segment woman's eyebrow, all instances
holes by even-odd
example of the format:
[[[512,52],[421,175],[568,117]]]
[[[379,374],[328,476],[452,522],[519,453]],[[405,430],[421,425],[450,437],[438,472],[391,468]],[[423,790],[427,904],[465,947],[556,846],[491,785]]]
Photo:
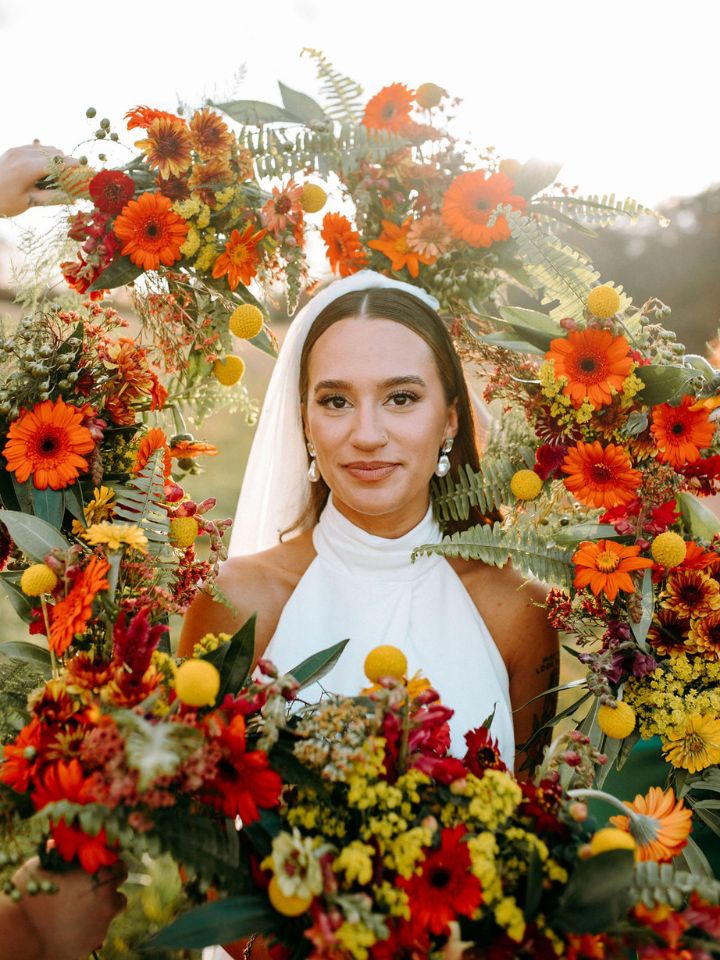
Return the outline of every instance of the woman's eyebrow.
[[[427,383],[418,375],[407,374],[389,378],[379,383],[378,386],[383,389],[411,384],[424,388]],[[318,382],[313,389],[316,396],[320,391],[327,389],[344,390],[348,390],[352,388],[352,384],[346,381],[331,379],[326,379]]]

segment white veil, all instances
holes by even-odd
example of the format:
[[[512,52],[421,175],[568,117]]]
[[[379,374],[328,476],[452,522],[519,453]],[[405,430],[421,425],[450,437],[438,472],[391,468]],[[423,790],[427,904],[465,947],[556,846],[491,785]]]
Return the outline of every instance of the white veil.
[[[248,460],[231,535],[229,555],[235,556],[255,553],[277,545],[280,533],[292,526],[304,510],[309,495],[308,460],[302,423],[299,390],[300,359],[304,341],[315,318],[329,303],[347,293],[365,289],[386,287],[406,291],[437,311],[438,301],[420,288],[368,270],[364,270],[331,283],[317,293],[293,320],[283,343],[271,377]]]

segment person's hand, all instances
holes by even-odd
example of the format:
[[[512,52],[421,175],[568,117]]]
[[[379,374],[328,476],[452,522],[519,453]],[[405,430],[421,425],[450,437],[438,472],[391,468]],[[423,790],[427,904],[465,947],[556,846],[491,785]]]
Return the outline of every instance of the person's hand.
[[[101,870],[94,877],[79,869],[63,874],[50,873],[40,869],[38,858],[33,858],[22,866],[13,877],[14,884],[24,893],[18,905],[36,932],[42,948],[37,960],[79,960],[100,947],[112,918],[125,907],[126,897],[117,890],[126,878],[126,870],[122,862]],[[59,888],[56,893],[27,893],[27,885],[33,881],[38,884],[47,879]]]
[[[78,161],[54,147],[34,142],[33,144],[11,148],[0,156],[0,216],[13,217],[23,212],[31,206],[62,203],[68,201],[64,191],[57,189],[41,189],[36,186],[37,182],[52,173],[55,162],[55,158],[59,158],[63,166],[78,166]]]

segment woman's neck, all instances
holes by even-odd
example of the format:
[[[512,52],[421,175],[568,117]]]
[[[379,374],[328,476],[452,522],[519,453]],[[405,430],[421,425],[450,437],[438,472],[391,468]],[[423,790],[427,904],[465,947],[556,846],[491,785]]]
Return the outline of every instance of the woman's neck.
[[[333,503],[338,512],[357,527],[372,535],[387,539],[398,539],[406,534],[420,523],[426,515],[429,504],[429,496],[422,502],[415,502],[408,504],[393,512],[381,515],[373,515],[357,512],[333,495]]]

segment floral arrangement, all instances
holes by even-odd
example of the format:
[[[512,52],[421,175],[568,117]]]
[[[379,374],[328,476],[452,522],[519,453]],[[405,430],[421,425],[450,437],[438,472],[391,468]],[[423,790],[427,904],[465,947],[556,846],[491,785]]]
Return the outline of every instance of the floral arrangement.
[[[691,817],[681,802],[644,817],[628,809],[634,827],[596,829],[582,798],[588,791],[563,791],[559,775],[571,753],[559,743],[535,781],[517,782],[505,767],[486,727],[467,733],[467,754],[461,759],[448,756],[450,710],[425,680],[402,681],[403,656],[396,648],[379,647],[368,656],[365,669],[375,685],[359,698],[331,698],[298,712],[289,723],[299,775],[284,792],[280,806],[240,832],[240,843],[250,868],[225,898],[185,914],[153,940],[153,946],[197,946],[267,933],[272,955],[317,958],[371,958],[463,956],[601,956],[597,951],[638,946],[643,957],[654,955],[643,947],[663,938],[662,893],[648,894],[643,885],[658,872],[657,862],[633,869],[634,830],[655,835],[656,844],[637,841],[637,848],[650,858],[667,859],[685,844]],[[717,884],[708,880],[703,890],[713,903],[697,894],[674,938],[693,927],[699,945],[711,939],[718,923]],[[585,737],[566,740],[584,755],[578,770],[592,768],[593,751]]]

